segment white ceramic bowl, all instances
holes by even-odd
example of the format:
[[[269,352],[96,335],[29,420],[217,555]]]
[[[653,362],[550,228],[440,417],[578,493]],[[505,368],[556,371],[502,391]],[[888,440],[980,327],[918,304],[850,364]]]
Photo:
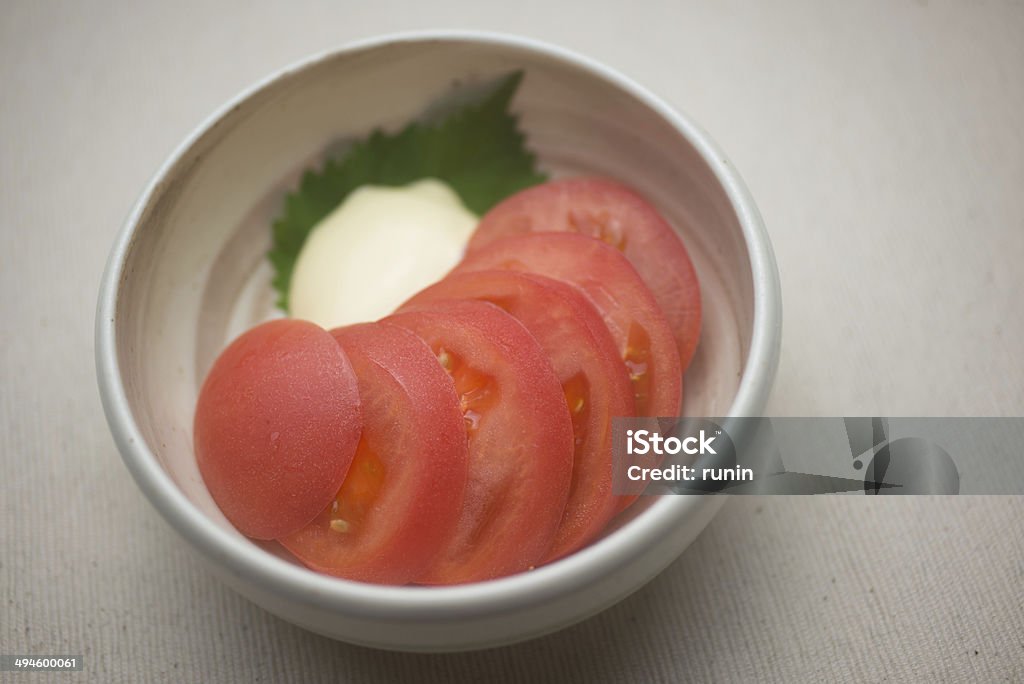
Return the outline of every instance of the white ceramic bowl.
[[[376,126],[394,128],[422,114],[457,86],[483,83],[516,68],[527,72],[513,106],[542,165],[554,174],[591,173],[617,176],[645,192],[683,233],[703,288],[704,324],[699,352],[686,378],[686,413],[693,415],[757,415],[762,411],[774,376],[780,345],[781,300],[774,257],[759,214],[735,171],[700,128],[628,78],[583,57],[527,39],[474,32],[433,32],[387,36],[315,57],[284,70],[242,94],[200,126],[170,157],[140,198],[113,247],[101,287],[96,324],[96,350],[99,384],[107,418],[126,465],[149,500],[227,584],[282,618],[333,638],[383,648],[426,651],[475,649],[522,640],[564,627],[610,606],[646,583],[682,552],[714,515],[724,499],[716,496],[644,497],[627,522],[595,543],[559,562],[501,580],[444,588],[374,586],[321,576],[235,532],[214,504],[198,472],[192,452],[192,418],[199,385],[217,352],[237,333],[273,313],[266,254],[270,239],[269,222],[302,170],[319,161],[344,139],[367,134]]]

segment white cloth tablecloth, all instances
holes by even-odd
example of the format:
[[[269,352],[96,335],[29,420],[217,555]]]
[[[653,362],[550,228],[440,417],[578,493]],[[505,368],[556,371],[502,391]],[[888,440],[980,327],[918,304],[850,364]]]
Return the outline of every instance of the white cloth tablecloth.
[[[1024,681],[1024,498],[735,497],[682,557],[644,590],[599,616],[548,638],[489,652],[441,656],[395,654],[353,647],[307,633],[260,610],[219,584],[141,496],[123,467],[103,419],[94,379],[92,325],[98,280],[111,242],[133,200],[167,154],[206,115],[246,85],[299,57],[352,40],[404,28],[479,28],[530,35],[588,54],[636,78],[703,123],[743,174],[762,211],[776,247],[785,298],[784,347],[771,415],[1019,415],[1024,413],[1024,268],[1024,5],[1011,2],[632,2],[523,0],[504,4],[444,0],[428,2],[8,2],[0,13],[0,653],[84,654],[84,673],[51,676],[70,681],[397,681],[509,680],[596,681]],[[27,682],[31,676],[0,672],[0,678]]]

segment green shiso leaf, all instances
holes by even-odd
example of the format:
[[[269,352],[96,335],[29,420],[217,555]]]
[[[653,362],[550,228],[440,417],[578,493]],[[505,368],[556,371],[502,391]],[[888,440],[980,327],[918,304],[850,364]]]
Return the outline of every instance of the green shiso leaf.
[[[275,270],[273,285],[279,295],[277,305],[288,312],[288,297],[293,269],[305,240],[314,226],[341,203],[350,192],[363,185],[401,186],[428,177],[438,178],[451,186],[470,210],[480,216],[501,200],[522,189],[546,181],[547,177],[537,169],[535,156],[526,148],[524,135],[518,128],[517,116],[508,109],[523,76],[521,71],[505,76],[490,93],[477,102],[463,106],[435,123],[412,122],[394,135],[377,129],[366,139],[356,142],[341,159],[329,159],[319,171],[309,170],[303,176],[297,190],[286,195],[282,214],[273,222],[273,247],[267,255]]]

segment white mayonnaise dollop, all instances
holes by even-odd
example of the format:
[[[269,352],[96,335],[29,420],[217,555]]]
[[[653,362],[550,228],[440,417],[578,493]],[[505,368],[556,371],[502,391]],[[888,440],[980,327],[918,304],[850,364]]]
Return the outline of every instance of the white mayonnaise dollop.
[[[461,258],[478,218],[463,206],[457,194],[442,181],[426,179],[404,187],[363,186],[350,194],[344,202],[313,228],[300,253],[293,272],[289,298],[292,317],[313,321],[326,329],[354,323],[377,320],[387,315],[412,295],[443,277]]]

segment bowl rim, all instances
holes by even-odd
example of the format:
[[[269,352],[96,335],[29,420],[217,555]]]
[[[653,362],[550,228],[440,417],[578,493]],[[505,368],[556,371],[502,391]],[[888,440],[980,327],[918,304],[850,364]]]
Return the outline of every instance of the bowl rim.
[[[567,557],[527,573],[481,582],[445,587],[380,586],[326,576],[283,560],[211,522],[178,488],[148,446],[135,421],[122,380],[117,355],[117,303],[128,254],[142,215],[160,193],[166,178],[198,140],[245,101],[275,83],[339,56],[401,43],[459,42],[525,50],[565,62],[631,95],[665,120],[697,150],[724,190],[739,221],[750,261],[754,298],[752,335],[741,381],[728,415],[759,415],[765,404],[776,372],[781,342],[781,294],[776,262],[762,218],[738,173],[702,128],[629,77],[584,55],[529,37],[488,31],[427,29],[384,34],[325,50],[283,67],[246,88],[205,119],[170,154],[146,186],[117,235],[102,277],[95,320],[95,358],[100,394],[106,418],[122,458],[143,493],[173,527],[207,557],[248,582],[261,586],[292,602],[339,611],[356,618],[420,622],[489,615],[539,605],[593,583],[623,567],[668,534],[683,518],[695,514],[700,507],[720,504],[712,497],[697,495],[663,496],[621,529]]]

